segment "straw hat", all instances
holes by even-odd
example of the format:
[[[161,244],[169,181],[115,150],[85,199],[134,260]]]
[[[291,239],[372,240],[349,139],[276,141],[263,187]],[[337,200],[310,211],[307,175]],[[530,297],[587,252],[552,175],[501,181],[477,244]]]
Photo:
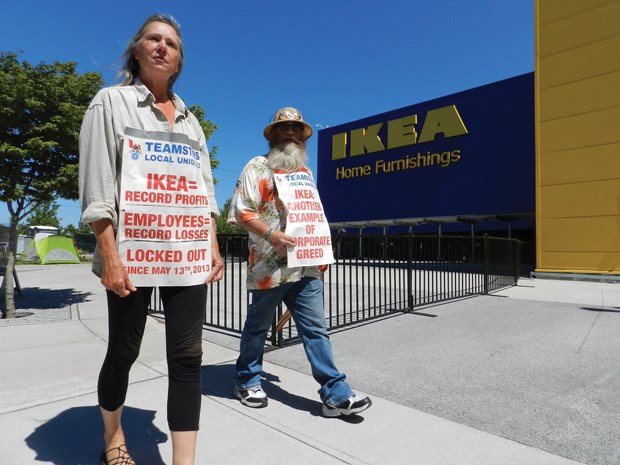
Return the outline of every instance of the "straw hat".
[[[310,125],[303,121],[302,115],[303,114],[296,109],[291,107],[286,107],[277,111],[273,117],[273,122],[272,122],[266,126],[263,132],[264,136],[267,140],[271,140],[272,130],[276,124],[284,122],[293,122],[303,124],[303,131],[301,140],[305,141],[312,136],[313,131]]]

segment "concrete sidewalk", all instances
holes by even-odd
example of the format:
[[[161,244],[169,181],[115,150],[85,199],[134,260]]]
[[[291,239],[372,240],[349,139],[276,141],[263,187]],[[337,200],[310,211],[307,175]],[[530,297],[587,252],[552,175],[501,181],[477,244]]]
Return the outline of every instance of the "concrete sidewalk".
[[[620,285],[523,279],[519,286],[498,293],[423,309],[426,315],[403,314],[332,334],[337,363],[357,391],[372,396],[374,407],[360,415],[341,419],[323,419],[316,385],[299,344],[265,354],[264,386],[271,400],[267,409],[254,410],[243,406],[231,396],[237,340],[231,337],[224,344],[208,330],[204,334],[202,422],[196,464],[266,464],[286,462],[297,464],[440,464],[444,465],[559,464],[579,463],[608,465],[620,463],[620,441],[616,432],[620,423],[619,374]],[[18,273],[25,295],[16,299],[22,318],[0,321],[0,423],[5,434],[0,442],[0,464],[12,465],[51,463],[61,465],[96,464],[102,447],[102,428],[96,400],[96,378],[106,348],[107,326],[104,291],[86,264],[51,266],[19,266]],[[171,445],[165,417],[167,387],[163,323],[149,317],[140,358],[132,370],[124,422],[130,452],[139,465],[171,463]]]

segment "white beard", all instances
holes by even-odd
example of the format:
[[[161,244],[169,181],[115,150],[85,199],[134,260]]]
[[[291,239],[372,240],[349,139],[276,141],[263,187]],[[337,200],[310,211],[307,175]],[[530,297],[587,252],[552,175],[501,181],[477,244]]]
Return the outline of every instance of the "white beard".
[[[277,169],[289,172],[298,171],[306,165],[308,158],[305,144],[290,141],[276,143],[271,145],[270,151],[267,155],[267,162],[269,167],[273,170]]]

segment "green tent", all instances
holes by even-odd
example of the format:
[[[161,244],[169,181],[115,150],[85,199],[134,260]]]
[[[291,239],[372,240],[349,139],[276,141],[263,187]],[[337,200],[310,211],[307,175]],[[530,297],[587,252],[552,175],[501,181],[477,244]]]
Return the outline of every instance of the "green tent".
[[[81,263],[72,239],[68,237],[59,235],[54,235],[36,234],[32,241],[27,246],[22,253],[22,258],[40,262],[44,264],[75,263]]]

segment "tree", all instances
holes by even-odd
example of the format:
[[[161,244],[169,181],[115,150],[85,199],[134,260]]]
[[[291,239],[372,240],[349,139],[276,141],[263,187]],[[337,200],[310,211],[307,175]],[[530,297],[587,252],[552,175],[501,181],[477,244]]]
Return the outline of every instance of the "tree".
[[[231,200],[229,197],[225,202],[220,211],[220,215],[216,219],[216,228],[218,234],[236,234],[245,233],[245,231],[237,228],[227,223],[227,220],[230,209],[231,204]]]
[[[73,225],[74,224],[69,224],[63,231],[62,229],[62,234],[64,234],[73,237],[77,234],[91,234],[92,230],[89,225],[80,224],[79,228]]]
[[[204,108],[200,105],[190,105],[188,108],[197,118],[202,128],[207,142],[210,139],[212,135],[218,128],[212,121],[205,119],[205,113]],[[216,160],[217,146],[209,147],[210,162],[212,170],[215,170],[219,164],[219,160]],[[214,184],[218,183],[214,176]]]
[[[20,63],[18,54],[11,52],[0,52],[0,157],[3,161],[3,168],[0,172],[0,202],[6,202],[10,217],[9,243],[4,282],[5,292],[6,317],[14,317],[14,304],[12,292],[12,266],[17,246],[17,229],[19,222],[31,213],[44,202],[52,202],[57,198],[78,199],[78,141],[81,122],[89,102],[103,84],[102,76],[98,73],[89,72],[82,74],[76,72],[77,64],[73,62],[32,65],[25,60]]]
[[[41,225],[57,227],[60,232],[62,228],[60,223],[61,219],[57,215],[59,207],[58,203],[51,201],[53,202],[42,202],[33,210],[27,218],[26,224],[17,226],[19,234],[26,234],[29,226]]]

